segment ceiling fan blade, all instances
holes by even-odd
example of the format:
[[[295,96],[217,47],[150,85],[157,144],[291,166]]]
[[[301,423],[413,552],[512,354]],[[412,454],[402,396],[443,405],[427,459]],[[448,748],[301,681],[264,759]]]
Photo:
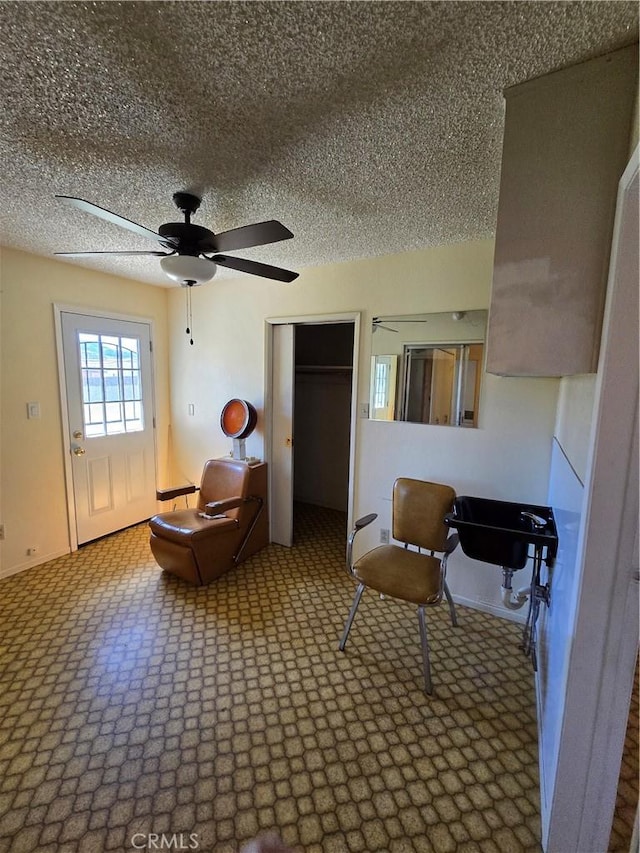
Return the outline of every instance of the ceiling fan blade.
[[[423,319],[404,319],[388,318],[384,318],[384,323],[385,322],[402,323],[426,323],[430,321]],[[379,318],[374,318],[372,321],[373,325],[380,325],[383,319]]]
[[[209,259],[217,264],[239,271],[288,283],[293,281],[298,277],[298,273],[250,260],[222,255],[214,255]]]
[[[388,326],[384,325],[384,322],[390,322],[382,319],[378,317],[372,317],[372,334],[379,328],[391,332],[398,333],[398,330],[392,328]]]
[[[55,252],[54,255],[66,257],[78,257],[111,255],[118,256],[156,256],[160,257],[174,254],[173,252],[153,251],[91,251],[83,252]]]
[[[269,220],[262,222],[248,225],[225,231],[215,235],[209,248],[201,246],[201,251],[230,251],[262,245],[292,238],[294,234],[277,220]]]
[[[160,235],[155,232],[95,204],[82,199],[60,195],[56,195],[55,197],[72,206],[133,232],[141,236],[157,240],[165,240]],[[166,242],[173,242],[170,237]]]

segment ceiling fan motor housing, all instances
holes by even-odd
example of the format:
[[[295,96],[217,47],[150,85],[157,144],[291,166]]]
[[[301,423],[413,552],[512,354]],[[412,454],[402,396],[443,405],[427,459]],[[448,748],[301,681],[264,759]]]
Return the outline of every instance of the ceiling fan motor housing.
[[[211,241],[215,238],[213,232],[208,229],[198,225],[187,223],[165,223],[158,228],[158,233],[167,241],[162,245],[181,254],[197,256],[206,251],[214,251]]]
[[[200,199],[195,195],[184,192],[176,192],[173,196],[174,203],[185,215],[185,223],[165,223],[159,227],[158,232],[165,239],[164,246],[176,254],[161,259],[161,267],[168,277],[186,287],[193,287],[208,281],[214,276],[216,269],[215,264],[199,256],[206,251],[212,251],[214,235],[209,229],[190,223],[190,218],[200,205]]]

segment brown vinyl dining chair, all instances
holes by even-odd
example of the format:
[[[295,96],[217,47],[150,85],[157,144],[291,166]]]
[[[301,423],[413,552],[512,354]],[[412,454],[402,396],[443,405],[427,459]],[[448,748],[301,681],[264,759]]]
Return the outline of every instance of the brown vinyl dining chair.
[[[358,584],[339,647],[344,651],[354,617],[366,586],[381,594],[417,605],[426,694],[432,694],[432,688],[425,608],[440,604],[444,595],[448,602],[452,625],[457,626],[456,610],[446,581],[446,569],[448,557],[458,544],[458,535],[450,532],[442,519],[452,509],[456,494],[451,486],[407,478],[397,478],[393,488],[392,521],[392,537],[404,545],[388,544],[374,548],[354,563],[352,559],[354,539],[359,531],[375,520],[377,514],[366,515],[357,521],[349,537],[347,552],[347,570]]]

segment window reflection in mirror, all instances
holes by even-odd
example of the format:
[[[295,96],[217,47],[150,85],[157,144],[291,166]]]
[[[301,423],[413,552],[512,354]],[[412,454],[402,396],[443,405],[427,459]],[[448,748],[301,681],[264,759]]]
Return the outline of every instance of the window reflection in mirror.
[[[400,420],[420,423],[467,427],[477,427],[487,312],[482,310],[389,317],[375,317],[372,324],[372,339],[370,417],[377,420]]]

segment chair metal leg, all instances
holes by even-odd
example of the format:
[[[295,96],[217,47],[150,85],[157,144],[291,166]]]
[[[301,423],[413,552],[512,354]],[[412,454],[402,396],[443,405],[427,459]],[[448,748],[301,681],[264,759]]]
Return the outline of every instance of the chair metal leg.
[[[344,651],[352,623],[362,595],[365,588],[365,583],[360,583],[357,588],[349,614],[339,646],[339,651]]]
[[[425,687],[425,691],[429,696],[432,692],[432,685],[430,667],[429,652],[426,623],[425,610],[423,605],[418,607],[418,618],[420,630],[422,652]]]
[[[444,591],[449,607],[452,625],[456,628],[458,625],[457,616],[454,602],[447,584],[445,579],[444,584]]]

